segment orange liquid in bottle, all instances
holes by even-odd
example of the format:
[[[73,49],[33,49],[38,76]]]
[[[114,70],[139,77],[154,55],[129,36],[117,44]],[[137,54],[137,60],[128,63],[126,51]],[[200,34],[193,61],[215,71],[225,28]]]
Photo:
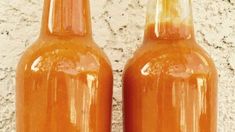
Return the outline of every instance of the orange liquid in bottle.
[[[217,73],[213,61],[201,47],[196,44],[193,31],[191,12],[191,5],[190,0],[174,0],[170,1],[164,0],[150,0],[149,12],[146,26],[144,43],[137,51],[132,59],[128,63],[125,69],[123,78],[124,116],[124,132],[216,132],[217,92]],[[155,17],[151,17],[152,7],[156,12]],[[182,21],[182,14],[186,14],[189,14]],[[186,13],[182,9],[189,9]]]
[[[91,32],[89,8],[89,4],[88,0],[45,0],[41,34],[39,38],[31,47],[27,49],[21,59],[17,69],[16,84],[16,131],[19,132],[111,132],[111,118],[112,96],[112,85],[113,81],[110,63],[105,55],[92,40]]]

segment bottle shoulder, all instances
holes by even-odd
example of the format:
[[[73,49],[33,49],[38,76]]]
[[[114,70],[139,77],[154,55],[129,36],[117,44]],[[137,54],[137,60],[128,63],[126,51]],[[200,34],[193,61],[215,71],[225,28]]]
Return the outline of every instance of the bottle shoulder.
[[[198,45],[194,44],[176,44],[172,43],[174,44],[160,44],[152,45],[154,44],[144,45],[139,48],[135,54],[132,59],[130,59],[126,66],[125,71],[128,72],[138,73],[142,75],[153,74],[153,75],[162,73],[165,74],[175,74],[175,76],[177,76],[189,74],[209,74],[211,73],[216,74],[216,69],[213,61],[209,55]]]
[[[82,40],[38,40],[33,44],[26,50],[22,56],[17,68],[17,71],[34,72],[44,72],[51,71],[60,72],[64,72],[68,74],[75,74],[78,72],[85,71],[83,72],[90,71],[95,71],[94,72],[98,71],[102,69],[110,69],[111,72],[111,67],[109,62],[106,56],[102,50],[92,41]]]

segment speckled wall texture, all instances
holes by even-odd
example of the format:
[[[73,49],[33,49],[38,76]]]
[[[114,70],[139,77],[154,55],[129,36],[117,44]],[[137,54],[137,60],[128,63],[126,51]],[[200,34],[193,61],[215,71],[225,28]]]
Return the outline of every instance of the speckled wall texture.
[[[193,5],[195,29],[197,40],[200,44],[213,58],[216,64],[219,74],[219,95],[218,128],[219,132],[235,132],[235,0],[227,1],[229,0],[194,0]],[[113,132],[122,132],[121,79],[123,68],[127,60],[140,45],[143,37],[143,32],[145,21],[146,0],[92,0],[91,3],[93,31],[94,37],[99,46],[103,48],[111,60],[114,73],[114,87],[113,110]],[[15,132],[15,126],[15,68],[18,61],[23,52],[35,39],[39,33],[43,1],[41,0],[0,0],[0,132]]]

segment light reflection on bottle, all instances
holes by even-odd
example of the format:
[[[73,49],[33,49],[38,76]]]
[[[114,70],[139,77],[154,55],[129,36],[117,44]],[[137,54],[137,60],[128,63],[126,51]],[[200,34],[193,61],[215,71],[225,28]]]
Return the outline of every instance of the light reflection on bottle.
[[[88,6],[88,1],[78,0],[50,0],[49,6],[48,19],[48,25],[46,25],[48,29],[49,33],[58,35],[71,34],[69,35],[74,34],[80,35],[82,36],[89,32],[90,28],[90,24],[86,23],[89,18],[86,18],[86,16],[90,16],[90,15],[89,11],[85,10]]]

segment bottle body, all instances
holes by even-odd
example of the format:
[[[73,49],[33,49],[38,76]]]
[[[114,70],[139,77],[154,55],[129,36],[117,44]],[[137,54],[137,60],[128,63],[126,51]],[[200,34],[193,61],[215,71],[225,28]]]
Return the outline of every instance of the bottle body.
[[[204,50],[195,42],[192,19],[191,6],[191,0],[149,0],[147,19],[147,25],[146,23],[144,42],[134,55],[132,59],[126,65],[123,77],[124,124],[124,132],[216,132],[217,121],[217,74],[215,66],[212,60]]]
[[[136,54],[129,62],[126,67],[123,78],[124,81],[123,86],[124,108],[124,131],[127,132],[175,132],[216,132],[216,113],[217,107],[216,103],[217,99],[217,84],[216,71],[213,62],[208,57],[205,52],[195,45],[189,45],[190,41],[188,42],[174,42],[170,44],[158,44],[156,48],[149,45],[138,50]]]
[[[16,83],[16,107],[17,132],[43,132],[47,131],[54,132],[87,132],[85,131],[94,132],[110,132],[111,128],[112,86],[112,71],[110,65],[102,51],[96,47],[94,43],[90,40],[81,39],[79,40],[73,39],[69,40],[51,39],[53,40],[46,39],[48,40],[39,40],[26,51],[18,65]]]
[[[16,128],[17,132],[111,132],[111,126],[112,92],[113,79],[111,66],[106,56],[98,46],[93,41],[90,21],[89,0],[44,0],[44,5],[40,38],[29,48],[24,53],[17,67],[16,82]]]

